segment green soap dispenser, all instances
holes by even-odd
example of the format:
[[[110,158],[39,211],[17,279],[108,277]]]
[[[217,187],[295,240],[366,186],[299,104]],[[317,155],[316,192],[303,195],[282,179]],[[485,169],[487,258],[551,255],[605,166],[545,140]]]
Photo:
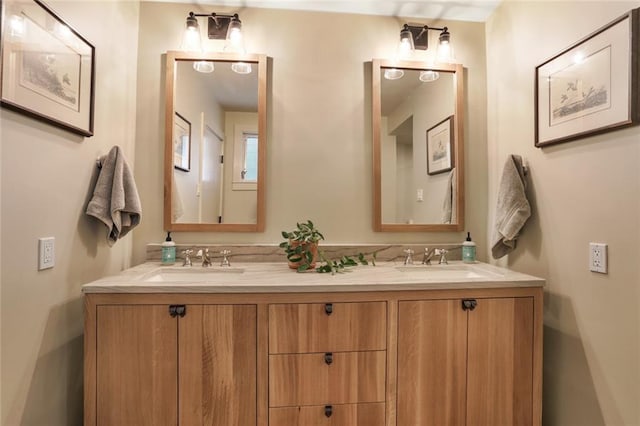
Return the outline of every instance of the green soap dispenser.
[[[175,242],[172,241],[170,234],[168,231],[165,242],[162,243],[162,258],[161,263],[166,265],[170,265],[175,263],[176,257],[176,251]]]
[[[463,242],[462,247],[462,261],[465,263],[472,263],[476,262],[476,243],[472,241],[470,235],[468,231],[466,241]]]

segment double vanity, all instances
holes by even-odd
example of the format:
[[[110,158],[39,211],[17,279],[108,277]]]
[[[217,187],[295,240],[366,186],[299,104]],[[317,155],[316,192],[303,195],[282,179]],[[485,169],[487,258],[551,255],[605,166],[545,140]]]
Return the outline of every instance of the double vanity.
[[[233,263],[231,267],[167,266],[151,261],[84,286],[85,301],[85,425],[195,425],[312,426],[541,425],[541,413],[543,280],[481,263],[467,264],[451,260],[448,265],[405,265],[401,262],[380,262],[375,266],[358,266],[342,274],[295,273],[283,263]]]

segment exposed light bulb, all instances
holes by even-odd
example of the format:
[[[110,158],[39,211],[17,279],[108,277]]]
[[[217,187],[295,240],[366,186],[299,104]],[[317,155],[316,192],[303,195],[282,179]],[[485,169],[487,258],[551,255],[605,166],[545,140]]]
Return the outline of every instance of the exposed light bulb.
[[[421,71],[419,76],[419,80],[423,82],[431,82],[436,81],[439,77],[439,73],[435,71],[431,70],[427,70],[425,71]]]
[[[224,51],[240,53],[245,53],[242,30],[242,25],[240,20],[235,16],[229,23],[228,29],[227,31],[226,42],[224,47]]]
[[[185,32],[184,32],[181,46],[181,50],[185,51],[194,52],[202,52],[202,42],[201,37],[200,30],[197,19],[192,11],[186,21]]]
[[[404,71],[400,69],[394,68],[389,68],[384,70],[384,78],[388,80],[396,80],[402,78],[404,75]]]
[[[231,68],[233,71],[239,74],[248,74],[252,72],[252,67],[250,63],[242,62],[234,62],[236,63],[232,63]]]
[[[453,62],[454,56],[453,52],[453,48],[451,44],[451,36],[449,32],[447,27],[444,27],[439,37],[439,42],[436,55],[439,62]]]
[[[440,43],[438,46],[436,55],[439,62],[452,62],[453,58],[453,50],[451,44],[447,42],[448,43]]]
[[[210,61],[197,61],[193,63],[193,69],[197,71],[203,73],[210,73],[214,71],[214,63]]]
[[[411,32],[405,24],[405,28],[401,31],[400,36],[400,41],[398,46],[397,57],[399,59],[405,59],[409,57],[414,50],[413,36]]]

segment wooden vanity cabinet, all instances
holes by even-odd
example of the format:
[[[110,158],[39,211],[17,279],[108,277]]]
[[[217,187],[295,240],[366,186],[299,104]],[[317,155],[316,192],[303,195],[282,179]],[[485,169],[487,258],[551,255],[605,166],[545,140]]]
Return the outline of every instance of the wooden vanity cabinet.
[[[256,344],[257,328],[256,305],[182,305],[137,303],[129,304],[93,304],[88,296],[87,315],[91,320],[85,336],[96,349],[86,348],[85,373],[90,375],[86,386],[85,425],[109,426],[118,425],[154,426],[199,425],[256,426],[256,418]]]
[[[505,297],[464,299],[400,301],[398,305],[398,375],[397,398],[397,426],[491,425],[529,426],[534,424],[534,343],[535,324],[534,297]]]
[[[308,293],[161,294],[87,293],[85,299],[85,425],[186,426],[529,426],[541,426],[542,358],[542,286],[521,287]]]

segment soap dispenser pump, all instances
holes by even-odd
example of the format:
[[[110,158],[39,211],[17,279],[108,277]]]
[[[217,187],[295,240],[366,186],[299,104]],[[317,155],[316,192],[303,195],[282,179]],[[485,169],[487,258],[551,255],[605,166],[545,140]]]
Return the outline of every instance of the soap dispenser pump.
[[[464,263],[474,263],[476,260],[476,243],[472,241],[470,235],[468,231],[466,240],[462,243],[462,259]]]
[[[175,242],[172,241],[169,231],[165,240],[162,244],[162,264],[169,265],[174,264],[176,259],[176,251]]]

